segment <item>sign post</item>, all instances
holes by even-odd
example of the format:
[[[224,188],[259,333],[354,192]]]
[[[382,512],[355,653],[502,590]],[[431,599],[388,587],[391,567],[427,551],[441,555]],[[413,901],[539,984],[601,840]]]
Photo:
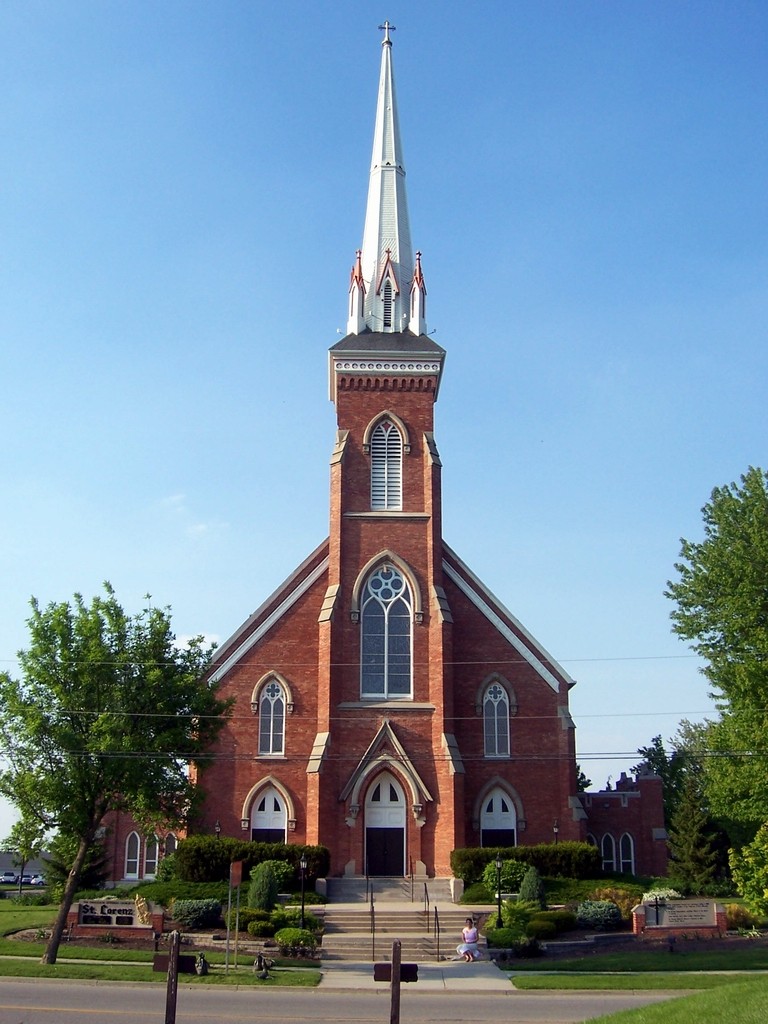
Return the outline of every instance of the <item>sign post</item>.
[[[165,1024],[176,1024],[177,993],[180,935],[179,930],[174,930],[170,936],[170,942],[167,981]]]

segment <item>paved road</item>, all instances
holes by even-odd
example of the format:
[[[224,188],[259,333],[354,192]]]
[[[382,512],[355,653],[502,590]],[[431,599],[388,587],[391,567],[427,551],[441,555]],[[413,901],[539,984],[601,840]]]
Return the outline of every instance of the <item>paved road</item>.
[[[388,986],[360,989],[321,988],[313,989],[240,989],[179,985],[177,1024],[254,1024],[261,1021],[278,1024],[389,1024],[390,998]],[[525,1024],[576,1024],[617,1010],[669,999],[675,993],[529,993],[512,990],[486,993],[417,988],[418,984],[404,987],[401,994],[401,1024],[467,1024],[499,1024],[499,1020]],[[165,1017],[165,989],[164,985],[74,982],[42,979],[23,980],[0,977],[0,1024],[163,1024]]]

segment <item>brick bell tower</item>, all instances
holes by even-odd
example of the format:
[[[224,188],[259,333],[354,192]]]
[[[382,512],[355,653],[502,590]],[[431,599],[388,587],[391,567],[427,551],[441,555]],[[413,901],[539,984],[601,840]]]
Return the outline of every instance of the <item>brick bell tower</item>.
[[[330,396],[338,417],[331,458],[329,535],[215,652],[209,677],[235,705],[201,777],[205,808],[198,829],[211,831],[218,822],[225,835],[243,834],[256,841],[321,844],[331,851],[330,875],[451,875],[450,852],[465,846],[501,847],[549,840],[556,820],[562,840],[584,836],[583,811],[577,800],[573,725],[568,710],[569,677],[442,539],[441,464],[432,428],[446,352],[426,333],[426,289],[420,254],[412,251],[405,188],[405,172],[393,78],[391,26],[385,24],[363,243],[354,260],[349,285],[347,335],[329,351]]]
[[[344,802],[349,844],[346,870],[357,873],[401,875],[435,859],[436,799],[439,793],[441,821],[453,844],[453,780],[447,761],[435,755],[445,747],[446,718],[451,716],[450,625],[441,610],[444,594],[442,582],[440,462],[433,434],[433,409],[438,393],[445,351],[427,336],[425,318],[426,291],[419,253],[412,253],[405,188],[405,174],[392,68],[391,26],[385,25],[364,238],[350,275],[348,335],[329,350],[330,396],[336,407],[338,431],[331,466],[330,528],[326,620],[321,625],[320,703],[325,710],[336,782],[327,788],[328,808],[318,799],[318,840],[324,842],[322,821],[330,821],[340,795]]]

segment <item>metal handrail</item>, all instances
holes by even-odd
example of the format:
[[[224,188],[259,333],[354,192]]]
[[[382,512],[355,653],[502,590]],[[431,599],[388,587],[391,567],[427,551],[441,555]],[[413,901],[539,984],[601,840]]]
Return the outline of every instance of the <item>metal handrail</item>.
[[[428,885],[425,881],[424,886],[424,911],[428,921],[429,919],[429,914],[430,904],[428,888]]]
[[[411,902],[414,903],[414,879],[413,864],[412,857],[409,856],[409,872],[410,886]]]
[[[373,891],[373,887],[371,884],[370,895],[370,911],[369,909],[370,919],[371,947],[371,958],[372,962],[375,962],[375,903]]]
[[[434,907],[434,932],[436,948],[436,959],[440,962],[440,924],[438,910],[437,906]]]

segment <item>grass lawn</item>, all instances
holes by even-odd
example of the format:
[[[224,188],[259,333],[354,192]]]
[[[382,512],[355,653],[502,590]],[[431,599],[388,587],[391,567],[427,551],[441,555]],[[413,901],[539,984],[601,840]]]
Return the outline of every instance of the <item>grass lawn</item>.
[[[70,945],[64,941],[59,948],[59,962],[54,965],[42,965],[40,961],[46,946],[45,941],[19,941],[6,937],[11,933],[22,930],[50,928],[58,908],[54,905],[40,906],[21,906],[0,900],[0,975],[8,977],[51,977],[96,980],[166,982],[166,975],[152,970],[153,948],[143,950],[121,948],[120,944],[97,943],[93,946]],[[319,963],[304,961],[279,961],[268,980],[258,979],[252,969],[252,958],[239,953],[237,971],[233,967],[234,951],[231,947],[229,972],[224,972],[225,950],[205,953],[212,970],[207,976],[179,975],[179,983],[208,984],[230,984],[279,987],[284,986],[315,987],[320,981]],[[71,960],[83,961],[97,960],[103,963],[64,963]]]
[[[669,953],[665,951],[633,951],[599,954],[565,960],[547,960],[546,956],[538,960],[514,961],[498,965],[504,969],[529,972],[539,971],[576,972],[594,974],[616,972],[668,972],[768,970],[768,948],[761,945],[752,945],[745,943],[732,951],[714,950]]]
[[[719,974],[675,973],[618,974],[590,974],[515,976],[512,981],[515,988],[521,990],[539,990],[646,991],[691,990],[710,989],[726,985],[741,984],[744,980],[744,974]]]
[[[768,979],[756,978],[747,981],[633,1010],[624,1011],[598,1018],[601,1024],[699,1024],[703,1022],[726,1021],[730,1024],[763,1024],[768,1018]]]

